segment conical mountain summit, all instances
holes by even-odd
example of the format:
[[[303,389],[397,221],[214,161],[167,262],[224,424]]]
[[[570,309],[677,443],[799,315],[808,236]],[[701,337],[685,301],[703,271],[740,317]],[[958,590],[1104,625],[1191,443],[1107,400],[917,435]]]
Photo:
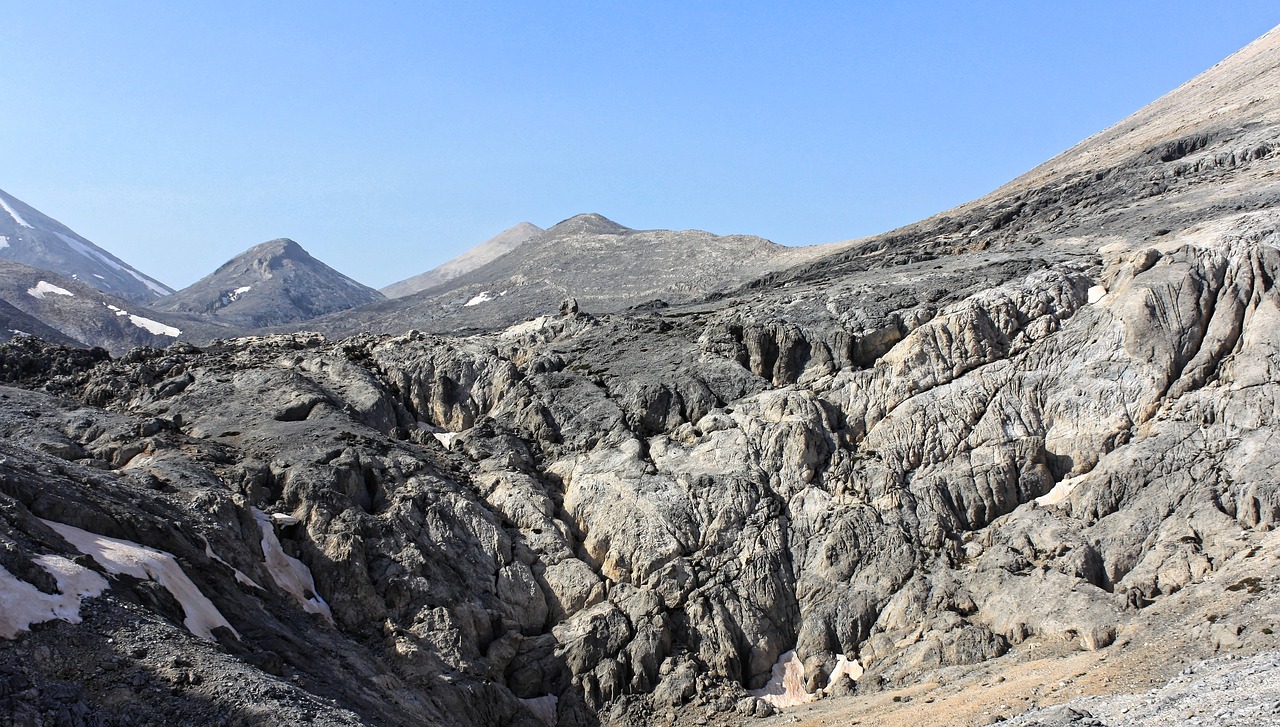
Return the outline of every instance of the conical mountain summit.
[[[154,309],[205,316],[221,323],[249,328],[258,328],[298,322],[384,299],[380,293],[337,271],[313,257],[294,241],[280,238],[253,246],[221,266],[213,273],[190,286],[154,303]]]

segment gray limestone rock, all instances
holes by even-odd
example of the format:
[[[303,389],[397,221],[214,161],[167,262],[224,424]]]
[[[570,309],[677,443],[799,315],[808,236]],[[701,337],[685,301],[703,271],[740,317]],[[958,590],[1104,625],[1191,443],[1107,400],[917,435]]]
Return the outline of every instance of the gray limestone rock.
[[[113,695],[173,673],[170,707],[192,724],[221,708],[248,724],[267,720],[240,686],[326,723],[422,724],[639,724],[663,713],[682,723],[766,716],[781,699],[906,687],[1005,658],[1028,643],[1084,654],[1151,635],[1144,615],[1190,593],[1247,605],[1275,584],[1272,530],[1280,519],[1276,426],[1280,416],[1278,157],[1267,150],[1280,119],[1280,33],[1273,33],[1156,105],[981,200],[893,233],[790,258],[755,239],[630,231],[597,217],[574,218],[452,283],[453,311],[523,301],[500,315],[449,319],[487,333],[368,332],[343,340],[293,333],[135,351],[113,360],[24,339],[0,345],[8,388],[0,390],[0,559],[6,586],[42,604],[73,564],[110,581],[75,617],[23,624],[18,639],[0,639],[0,666],[46,688],[83,683],[58,704],[103,704],[113,719],[128,712]],[[188,608],[161,582],[117,574],[58,535],[49,522],[165,551],[227,622],[206,640],[187,627]],[[534,281],[527,264],[569,264],[556,246],[580,245],[596,263],[638,241],[662,248],[664,273],[609,298],[617,279],[573,268],[574,290]],[[195,653],[196,667],[146,661],[126,678],[72,675],[25,650],[74,648],[105,659],[138,623],[182,650],[126,639],[130,650]],[[1217,611],[1184,613],[1171,623],[1183,652],[1263,650],[1262,627]],[[681,270],[691,240],[743,258]],[[504,295],[483,276],[498,270],[536,296]],[[53,709],[55,700],[7,696],[12,710]],[[1232,115],[1201,113],[1217,97],[1243,102]],[[596,307],[677,292],[664,305]]]

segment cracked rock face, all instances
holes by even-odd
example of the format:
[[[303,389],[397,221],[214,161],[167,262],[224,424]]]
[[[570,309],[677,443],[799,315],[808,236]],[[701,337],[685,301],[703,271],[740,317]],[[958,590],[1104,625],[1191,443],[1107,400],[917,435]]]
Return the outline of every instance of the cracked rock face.
[[[0,641],[0,699],[12,715],[67,714],[117,723],[634,724],[768,718],[776,701],[901,688],[1003,658],[1029,644],[1098,651],[1149,627],[1146,613],[1214,586],[1226,564],[1242,573],[1230,597],[1246,603],[1275,583],[1274,559],[1253,558],[1280,516],[1276,434],[1280,370],[1276,164],[1264,139],[1274,133],[1280,37],[1273,33],[1144,113],[1142,133],[1106,132],[987,198],[883,237],[847,244],[713,299],[597,317],[569,302],[559,312],[474,336],[364,334],[338,341],[300,333],[133,351],[115,360],[27,340],[0,346],[7,388],[0,389],[0,587],[54,601],[69,573],[108,586]],[[63,527],[167,553],[227,624],[195,635],[186,626],[195,594],[165,578],[116,569],[64,536]],[[1170,623],[1205,649],[1275,648],[1267,633],[1219,619]],[[1209,81],[1240,76],[1254,78],[1236,115],[1207,115],[1189,129],[1164,123],[1204,98]],[[151,714],[134,709],[140,694],[159,701]]]

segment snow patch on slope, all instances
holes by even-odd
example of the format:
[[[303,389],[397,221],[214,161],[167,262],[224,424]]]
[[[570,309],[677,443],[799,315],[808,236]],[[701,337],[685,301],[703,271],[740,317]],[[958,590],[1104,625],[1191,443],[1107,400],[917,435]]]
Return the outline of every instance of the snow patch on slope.
[[[165,296],[171,294],[172,291],[168,289],[164,286],[130,268],[125,267],[123,271],[142,283],[157,296]]]
[[[81,621],[79,611],[82,600],[102,593],[110,585],[102,576],[63,557],[54,555],[41,555],[32,560],[55,577],[60,594],[46,594],[31,584],[18,578],[0,565],[0,638],[11,639],[34,623],[59,619],[75,624]]]
[[[111,304],[103,303],[118,316],[128,316],[132,324],[146,330],[156,335],[164,335],[176,338],[181,335],[181,330],[175,327],[171,326],[140,316],[131,314],[124,310]]]
[[[74,297],[74,294],[65,289],[42,280],[40,280],[35,287],[27,289],[27,293],[32,297],[39,299],[43,299],[49,294],[54,294],[64,296]]]
[[[772,669],[770,681],[762,688],[748,691],[751,695],[761,699],[780,709],[803,704],[814,700],[816,696],[805,689],[804,668],[803,663],[793,649],[780,655],[779,659]],[[859,661],[840,654],[836,656],[836,664],[828,678],[826,688],[830,689],[845,676],[855,682],[863,676],[864,669]]]
[[[827,688],[829,689],[835,685],[843,676],[848,676],[850,680],[855,682],[863,676],[864,669],[858,660],[851,660],[842,654],[837,656],[836,665],[832,671],[828,679]]]
[[[313,577],[306,565],[285,553],[278,539],[271,516],[254,507],[252,513],[262,532],[261,546],[264,554],[268,571],[277,585],[295,598],[306,612],[321,614],[328,622],[333,623],[331,612],[327,604],[316,592]]]
[[[3,208],[14,220],[19,225],[31,229],[35,229],[29,224],[6,202],[2,196],[0,196],[0,208]]]
[[[803,664],[795,651],[791,650],[780,655],[779,659],[772,669],[771,678],[765,686],[759,689],[748,691],[751,695],[768,702],[776,708],[783,708],[810,702],[814,698],[805,689]]]
[[[184,624],[192,634],[210,641],[216,641],[212,633],[215,628],[224,627],[239,636],[214,605],[187,576],[172,554],[128,541],[94,534],[69,525],[40,519],[82,553],[90,555],[110,573],[129,575],[136,578],[151,580],[166,588],[182,607],[185,615]]]
[[[495,299],[495,296],[488,291],[484,291],[473,297],[464,304],[464,307],[472,306],[491,301]]]
[[[6,236],[0,235],[0,249],[9,248],[9,238]]]
[[[170,336],[175,338],[181,335],[181,330],[141,316],[129,314],[130,321],[136,326],[157,335],[163,335]]]

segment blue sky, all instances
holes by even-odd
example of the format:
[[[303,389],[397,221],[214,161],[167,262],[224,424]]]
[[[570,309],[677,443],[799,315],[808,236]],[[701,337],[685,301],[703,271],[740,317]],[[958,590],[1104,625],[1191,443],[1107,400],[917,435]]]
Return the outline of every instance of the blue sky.
[[[698,2],[218,2],[0,2],[0,186],[167,284],[185,287],[249,245],[289,236],[331,265],[376,288],[426,270],[521,220],[545,227],[580,212],[599,212],[626,226],[756,234],[789,245],[832,242],[891,229],[979,196],[1153,100],[1280,23],[1280,10],[1271,2]]]

